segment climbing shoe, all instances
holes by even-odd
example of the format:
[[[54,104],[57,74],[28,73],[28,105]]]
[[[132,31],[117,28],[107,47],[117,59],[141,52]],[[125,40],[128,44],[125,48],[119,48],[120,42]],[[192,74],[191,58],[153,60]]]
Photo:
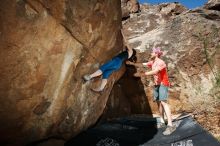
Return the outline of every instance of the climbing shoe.
[[[84,75],[83,78],[86,82],[87,81],[91,80],[91,79],[90,75]]]
[[[97,89],[92,88],[90,89],[94,92],[101,93],[105,90],[104,89],[100,90],[101,89]]]

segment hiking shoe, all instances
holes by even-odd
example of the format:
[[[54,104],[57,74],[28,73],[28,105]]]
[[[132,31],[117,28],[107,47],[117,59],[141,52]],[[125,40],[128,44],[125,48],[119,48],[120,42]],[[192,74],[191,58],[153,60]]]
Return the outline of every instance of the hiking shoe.
[[[87,81],[91,80],[91,79],[90,75],[84,75],[83,78],[86,82]]]
[[[176,129],[176,127],[174,126],[167,126],[167,127],[163,133],[163,135],[169,135],[175,131]]]

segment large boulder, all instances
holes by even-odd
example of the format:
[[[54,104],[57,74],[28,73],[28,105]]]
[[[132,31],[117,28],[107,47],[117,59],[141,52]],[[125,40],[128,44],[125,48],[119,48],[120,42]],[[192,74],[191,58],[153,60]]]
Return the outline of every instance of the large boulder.
[[[105,91],[102,95],[94,93],[90,90],[90,86],[97,86],[99,81],[95,79],[94,83],[84,83],[81,78],[84,74],[94,72],[98,66],[119,52],[122,47],[122,37],[120,33],[121,23],[121,6],[118,0],[95,1],[85,0],[81,1],[75,0],[51,0],[47,1],[39,0],[6,0],[1,0],[0,13],[0,44],[1,48],[0,55],[1,60],[0,63],[0,108],[0,141],[1,145],[12,144],[23,145],[35,141],[53,136],[61,138],[66,138],[73,136],[95,123],[102,113],[114,82],[123,74],[123,69],[116,73],[110,78]]]

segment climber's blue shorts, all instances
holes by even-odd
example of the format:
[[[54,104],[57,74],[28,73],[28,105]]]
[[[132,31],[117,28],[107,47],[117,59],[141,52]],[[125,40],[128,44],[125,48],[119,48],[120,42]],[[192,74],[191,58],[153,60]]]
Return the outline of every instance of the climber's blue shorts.
[[[165,86],[161,84],[162,85],[155,85],[153,95],[154,93],[154,101],[166,101],[168,97],[168,87]]]
[[[118,57],[113,57],[115,58],[111,58],[113,59],[104,64],[99,68],[101,70],[103,74],[101,75],[103,75],[103,79],[108,79],[111,74],[115,71],[119,70],[121,66],[123,61],[125,60]]]

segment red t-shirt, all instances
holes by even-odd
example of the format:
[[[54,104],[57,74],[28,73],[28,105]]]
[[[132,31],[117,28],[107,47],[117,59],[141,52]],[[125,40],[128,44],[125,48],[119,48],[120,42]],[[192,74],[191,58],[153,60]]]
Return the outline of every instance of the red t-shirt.
[[[152,68],[152,70],[158,69],[160,71],[156,74],[152,76],[154,76],[154,81],[155,85],[159,85],[161,84],[165,86],[170,86],[170,85],[167,72],[166,67],[166,65],[164,61],[159,58],[155,58],[157,59],[154,61],[150,61],[146,63],[147,67]]]

